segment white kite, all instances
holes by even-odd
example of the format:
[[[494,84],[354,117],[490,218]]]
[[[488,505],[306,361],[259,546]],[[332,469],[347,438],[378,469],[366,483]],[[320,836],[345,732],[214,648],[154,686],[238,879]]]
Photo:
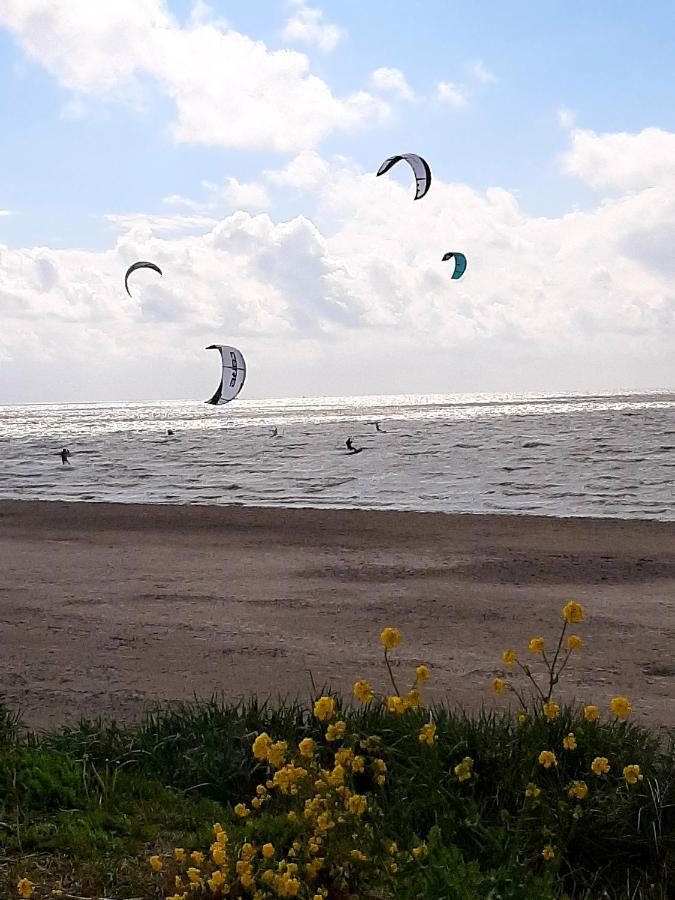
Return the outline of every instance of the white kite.
[[[213,344],[205,349],[218,349],[221,355],[222,365],[221,381],[213,397],[205,402],[214,405],[222,405],[235,399],[243,387],[246,376],[246,364],[242,353],[236,348],[226,345],[217,345]]]

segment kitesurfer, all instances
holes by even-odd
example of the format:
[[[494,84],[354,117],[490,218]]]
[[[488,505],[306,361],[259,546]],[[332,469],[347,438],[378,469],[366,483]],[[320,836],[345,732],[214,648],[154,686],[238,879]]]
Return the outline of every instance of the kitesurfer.
[[[70,465],[68,458],[71,455],[69,450],[67,448],[63,448],[59,455],[60,455],[63,465]]]
[[[380,433],[386,433],[382,428],[381,430],[380,424],[379,422],[375,422],[376,431]]]
[[[277,436],[278,436],[278,430],[276,426],[272,426],[271,437],[273,438]]]
[[[363,448],[357,448],[353,446],[353,440],[350,436],[345,442],[348,450],[348,453],[352,455],[362,452]]]

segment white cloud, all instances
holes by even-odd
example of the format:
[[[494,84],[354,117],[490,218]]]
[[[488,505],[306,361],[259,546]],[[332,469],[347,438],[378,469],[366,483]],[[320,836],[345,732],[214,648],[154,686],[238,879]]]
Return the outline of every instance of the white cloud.
[[[306,150],[299,154],[290,161],[283,170],[267,170],[263,173],[265,178],[271,183],[278,186],[285,186],[305,191],[313,188],[326,179],[329,172],[329,165],[317,152],[310,150]]]
[[[573,111],[566,107],[560,107],[557,111],[557,115],[558,121],[561,127],[567,130],[574,128],[575,118]]]
[[[599,134],[590,130],[575,129],[571,135],[572,146],[562,157],[563,170],[597,189],[608,188],[620,191],[637,190],[667,182],[672,186],[675,181],[675,134],[656,128],[648,128],[638,133],[615,133]]]
[[[252,211],[267,209],[270,204],[269,196],[263,185],[256,182],[243,183],[232,177],[228,177],[223,185],[218,185],[208,182],[203,182],[203,186],[207,189],[212,198],[209,205],[214,206],[222,203],[231,208]]]
[[[403,72],[396,68],[382,67],[374,70],[370,77],[370,84],[374,89],[391,93],[405,100],[411,100],[415,99],[415,94],[408,83]]]
[[[28,55],[46,68],[64,86],[79,94],[139,102],[145,80],[150,79],[173,100],[178,114],[170,129],[175,141],[225,147],[249,148],[256,147],[283,152],[296,152],[316,145],[335,130],[347,131],[385,119],[389,112],[387,104],[362,90],[343,98],[336,97],[323,80],[311,73],[308,57],[294,50],[272,50],[218,21],[204,21],[204,11],[186,26],[181,26],[169,13],[163,0],[81,0],[0,0],[0,22],[14,33]]]
[[[0,217],[8,217],[12,215],[13,213],[9,210],[4,209],[0,209]]]
[[[482,60],[478,59],[469,63],[467,67],[470,75],[476,80],[483,84],[496,83],[498,79],[491,70],[489,70]]]
[[[457,108],[465,106],[467,102],[467,96],[465,91],[461,86],[448,82],[441,81],[437,85],[437,99],[444,104]]]
[[[306,5],[301,2],[293,4],[298,7],[296,12],[287,22],[282,33],[282,38],[290,42],[297,42],[309,45],[315,45],[325,52],[331,52],[345,35],[345,30],[333,24],[323,22],[323,13],[320,9]]]
[[[9,373],[24,365],[64,364],[86,373],[92,365],[137,373],[128,390],[150,395],[186,396],[183,380],[192,366],[201,372],[200,348],[220,337],[242,344],[249,354],[259,393],[284,394],[310,384],[304,393],[388,389],[444,390],[451,366],[464,359],[468,374],[461,387],[483,385],[484,372],[496,372],[509,387],[569,387],[559,372],[595,385],[599,361],[626,383],[643,384],[646,377],[671,381],[675,330],[675,261],[675,193],[668,172],[652,187],[606,200],[589,210],[548,219],[526,216],[513,193],[497,187],[482,192],[435,178],[431,191],[419,204],[412,201],[412,185],[357,170],[352,162],[300,156],[281,173],[267,173],[267,180],[315,190],[322,229],[304,215],[277,222],[268,215],[238,212],[218,220],[193,215],[108,217],[122,233],[108,252],[56,251],[37,247],[18,250],[0,249],[0,306],[3,318],[0,352]],[[154,259],[164,271],[164,278],[139,278],[131,299],[121,288],[125,266],[138,258]],[[440,257],[448,250],[465,251],[469,265],[463,280],[454,283]],[[400,359],[424,357],[425,363],[412,382],[401,383]],[[536,371],[541,379],[536,385],[524,381],[526,371]],[[171,366],[157,366],[171,347]],[[302,173],[313,166],[316,176],[304,182]],[[293,367],[282,364],[292,345]]]

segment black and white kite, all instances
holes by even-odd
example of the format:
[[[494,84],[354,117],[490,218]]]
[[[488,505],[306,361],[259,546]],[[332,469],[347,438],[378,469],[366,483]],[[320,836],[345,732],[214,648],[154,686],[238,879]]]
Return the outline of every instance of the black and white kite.
[[[205,402],[214,405],[222,405],[235,399],[243,387],[246,376],[246,364],[243,356],[239,350],[231,346],[213,344],[205,349],[216,349],[220,351],[222,367],[221,381],[213,397]]]
[[[459,279],[465,272],[467,265],[467,260],[465,255],[459,252],[448,252],[442,257],[442,261],[446,262],[453,258],[455,261],[454,269],[451,278],[455,280]]]
[[[421,199],[428,192],[431,182],[431,171],[427,162],[421,157],[415,154],[403,154],[390,157],[383,162],[377,172],[377,177],[385,174],[396,164],[404,159],[411,167],[415,176],[416,186],[415,200]]]
[[[131,273],[138,269],[147,268],[154,270],[162,277],[163,274],[160,268],[154,263],[147,261],[138,261],[129,267],[125,275],[125,287],[128,294],[131,298],[131,295],[128,284],[128,279]]]

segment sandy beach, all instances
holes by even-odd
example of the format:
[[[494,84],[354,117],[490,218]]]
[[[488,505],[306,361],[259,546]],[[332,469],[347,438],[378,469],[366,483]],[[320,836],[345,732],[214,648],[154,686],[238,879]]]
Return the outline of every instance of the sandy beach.
[[[636,720],[675,726],[675,524],[659,522],[387,512],[3,501],[0,506],[0,688],[11,704],[22,707],[26,724],[41,728],[98,715],[128,721],[158,702],[222,694],[232,698],[252,693],[308,697],[311,673],[316,684],[349,689],[356,677],[367,677],[377,686],[386,689],[377,636],[386,624],[402,629],[396,674],[406,683],[414,665],[423,661],[433,668],[429,696],[473,707],[508,703],[491,695],[490,681],[500,670],[500,652],[508,646],[523,651],[530,636],[557,637],[562,604],[571,598],[583,602],[588,619],[576,628],[587,643],[566,680],[564,695],[605,706],[616,692],[632,698]]]

